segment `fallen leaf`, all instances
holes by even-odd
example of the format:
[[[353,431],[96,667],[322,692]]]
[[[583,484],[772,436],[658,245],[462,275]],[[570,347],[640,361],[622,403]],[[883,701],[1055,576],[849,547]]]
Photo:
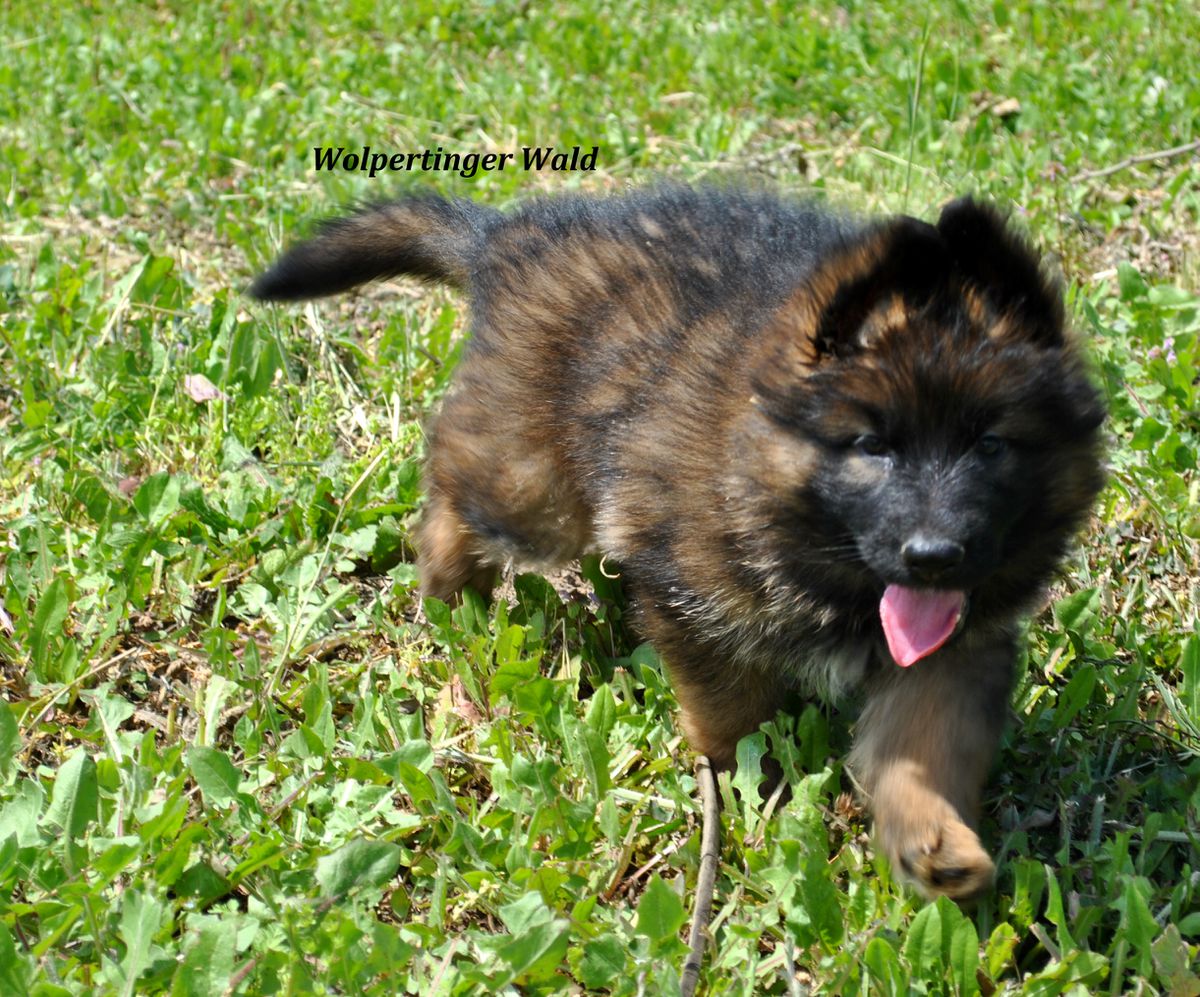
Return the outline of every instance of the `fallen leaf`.
[[[183,377],[183,389],[194,402],[201,403],[226,397],[204,374],[190,374]]]

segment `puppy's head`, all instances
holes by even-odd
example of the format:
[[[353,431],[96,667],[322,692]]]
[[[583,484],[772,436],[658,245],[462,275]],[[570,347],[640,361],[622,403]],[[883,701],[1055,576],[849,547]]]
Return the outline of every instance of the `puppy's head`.
[[[947,206],[936,226],[902,217],[868,230],[826,261],[774,316],[754,378],[755,408],[765,434],[783,434],[794,453],[803,453],[790,480],[786,468],[778,469],[776,502],[792,511],[797,543],[838,551],[837,572],[847,581],[882,597],[884,628],[897,661],[907,665],[942,646],[969,613],[976,618],[1012,615],[1024,607],[1047,579],[1103,483],[1097,449],[1103,408],[1072,340],[1064,331],[1060,288],[1043,274],[1037,257],[994,210],[965,199]]]

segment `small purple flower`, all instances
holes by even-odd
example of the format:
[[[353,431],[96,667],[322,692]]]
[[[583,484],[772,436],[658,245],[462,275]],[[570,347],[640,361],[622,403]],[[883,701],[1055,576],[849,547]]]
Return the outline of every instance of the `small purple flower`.
[[[1151,360],[1157,359],[1165,356],[1167,363],[1174,364],[1177,360],[1177,356],[1174,349],[1174,337],[1166,337],[1162,346],[1154,346],[1149,349],[1147,353],[1147,358]]]

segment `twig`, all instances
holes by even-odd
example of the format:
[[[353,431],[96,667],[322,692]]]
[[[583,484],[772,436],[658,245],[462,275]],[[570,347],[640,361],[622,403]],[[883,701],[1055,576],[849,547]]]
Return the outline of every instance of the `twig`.
[[[109,658],[50,693],[46,694],[46,702],[30,722],[26,720],[37,701],[34,701],[19,722],[25,725],[29,736],[32,737],[36,727],[41,721],[53,709],[58,698],[65,693],[76,689],[89,679],[141,650],[141,646],[128,648]],[[32,750],[32,739],[26,748],[26,752]]]
[[[695,901],[689,937],[689,954],[685,960],[681,982],[681,997],[692,997],[698,984],[708,926],[711,915],[715,881],[720,847],[720,822],[718,797],[711,764],[707,756],[700,756],[697,763],[697,778],[702,804],[702,828],[700,862]]]
[[[1070,178],[1069,182],[1074,183],[1086,180],[1097,179],[1111,175],[1134,165],[1181,156],[1200,149],[1200,139],[1185,144],[1171,148],[1134,155],[1102,169],[1084,171]]]

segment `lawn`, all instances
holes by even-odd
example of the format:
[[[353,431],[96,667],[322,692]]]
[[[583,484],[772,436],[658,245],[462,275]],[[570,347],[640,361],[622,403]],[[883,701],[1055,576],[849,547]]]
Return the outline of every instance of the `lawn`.
[[[265,307],[244,296],[249,280],[289,241],[351,202],[420,187],[505,205],[556,189],[614,190],[655,179],[749,178],[861,210],[931,214],[967,190],[1003,201],[1064,272],[1073,322],[1087,340],[1110,405],[1110,479],[1087,535],[1029,631],[1009,728],[986,795],[983,838],[1001,856],[997,889],[969,910],[915,898],[875,855],[843,764],[853,709],[812,706],[742,742],[739,775],[724,782],[723,846],[701,992],[717,994],[1200,994],[1200,475],[1200,174],[1196,4],[962,0],[729,4],[368,2],[112,3],[0,4],[0,936],[0,994],[666,994],[677,992],[701,846],[695,778],[660,661],[627,624],[620,582],[594,561],[554,579],[519,574],[495,605],[419,603],[409,537],[421,502],[422,419],[442,394],[469,325],[459,298],[399,281],[311,306]],[[315,170],[314,147],[518,155],[503,172]],[[598,150],[593,170],[523,170],[524,146]],[[757,759],[771,750],[788,775],[792,798],[759,803]]]

